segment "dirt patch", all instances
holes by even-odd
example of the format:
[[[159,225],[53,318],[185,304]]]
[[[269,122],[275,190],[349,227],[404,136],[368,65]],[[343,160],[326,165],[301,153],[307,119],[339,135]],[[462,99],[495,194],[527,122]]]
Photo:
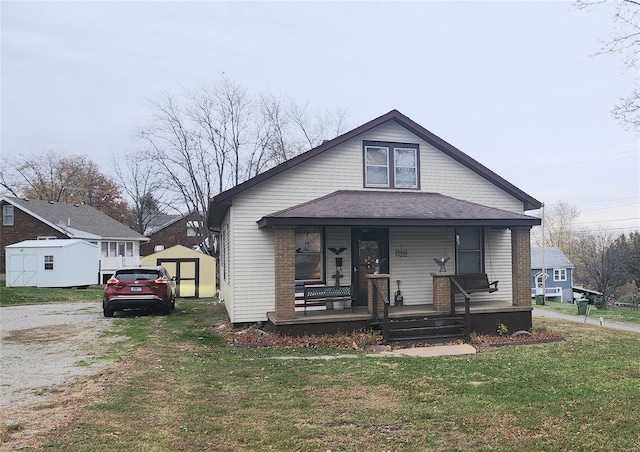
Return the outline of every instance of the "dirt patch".
[[[394,344],[390,346],[382,346],[383,339],[379,333],[368,331],[362,331],[346,334],[322,335],[303,336],[299,337],[285,336],[264,331],[257,325],[235,331],[229,322],[220,322],[216,327],[216,331],[225,338],[228,344],[241,347],[272,347],[305,348],[317,349],[322,348],[347,350],[380,351],[387,349],[412,348],[419,347],[444,345],[440,343],[428,343]],[[468,343],[481,351],[486,348],[499,346],[512,345],[539,344],[564,340],[562,333],[544,330],[536,330],[530,332],[523,331],[501,336],[497,334],[473,335],[469,341],[459,340],[445,343],[448,345]]]
[[[103,318],[100,303],[55,304],[4,307],[0,310],[2,370],[0,377],[0,416],[2,440],[0,450],[14,450],[19,447],[14,441],[25,441],[38,432],[50,430],[65,419],[63,406],[72,412],[74,404],[70,399],[86,400],[90,389],[94,383],[84,379],[101,371],[110,361],[100,358],[115,341],[124,339],[120,337],[104,337],[103,333],[111,328],[112,320]],[[69,385],[81,381],[85,386],[79,391],[71,390]]]
[[[511,335],[502,335],[495,334],[489,335],[476,335],[472,336],[469,342],[474,347],[480,352],[488,348],[513,345],[540,344],[554,342],[563,341],[564,337],[561,333],[547,330],[538,331],[534,330],[533,332],[517,332]]]

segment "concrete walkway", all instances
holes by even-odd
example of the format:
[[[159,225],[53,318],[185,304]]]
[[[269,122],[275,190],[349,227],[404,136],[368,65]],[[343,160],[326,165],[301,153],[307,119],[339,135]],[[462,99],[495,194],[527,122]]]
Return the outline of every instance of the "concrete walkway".
[[[535,306],[532,312],[533,316],[559,319],[573,322],[590,324],[591,325],[638,333],[640,333],[640,326],[636,325],[614,322],[606,320],[596,314],[594,315],[595,310],[591,311],[591,315],[587,316],[581,315],[572,315],[544,309],[536,309]]]

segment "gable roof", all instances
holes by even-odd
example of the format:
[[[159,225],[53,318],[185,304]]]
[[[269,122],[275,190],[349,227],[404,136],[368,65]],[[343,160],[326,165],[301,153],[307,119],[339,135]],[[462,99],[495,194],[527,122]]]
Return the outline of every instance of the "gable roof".
[[[50,239],[46,240],[26,240],[6,246],[6,248],[64,248],[72,246],[88,246],[93,248],[97,248],[97,245],[91,243],[81,239]]]
[[[159,213],[150,220],[146,227],[146,234],[150,235],[169,226],[184,216],[180,214],[172,215],[161,213]]]
[[[194,210],[183,214],[175,214],[173,215],[161,213],[157,215],[151,220],[147,226],[147,235],[151,235],[157,233],[157,232],[170,226],[180,220],[188,217],[197,213],[198,212]]]
[[[560,248],[556,247],[544,247],[545,267],[548,268],[575,268],[574,264],[567,258]],[[542,269],[542,248],[538,247],[531,247],[531,269]]]
[[[499,227],[539,225],[542,221],[538,218],[485,206],[436,193],[380,191],[360,191],[340,190],[323,197],[268,215],[258,221],[259,227],[320,225],[383,226],[487,226]]]
[[[428,143],[511,195],[522,202],[526,211],[541,208],[541,202],[532,197],[455,147],[443,140],[395,109],[387,113],[333,139],[325,142],[319,146],[286,161],[232,188],[221,193],[210,199],[207,215],[207,223],[210,229],[219,226],[227,211],[231,205],[233,196],[242,192],[289,169],[341,144],[359,135],[375,128],[388,121],[394,121]]]
[[[77,238],[94,240],[99,239],[118,239],[140,241],[148,241],[148,239],[127,226],[119,222],[91,206],[80,204],[72,204],[40,200],[31,200],[9,197],[1,197],[0,202],[12,204],[17,208],[48,225],[71,238]]]

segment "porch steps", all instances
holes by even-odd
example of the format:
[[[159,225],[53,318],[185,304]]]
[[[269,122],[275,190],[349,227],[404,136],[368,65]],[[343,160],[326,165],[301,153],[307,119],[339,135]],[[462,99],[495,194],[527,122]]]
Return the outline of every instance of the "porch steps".
[[[466,326],[463,318],[458,316],[441,316],[433,317],[416,316],[391,319],[389,319],[389,326],[387,342],[394,343],[432,343],[449,342],[464,338],[466,333]],[[382,321],[379,327],[382,328]]]

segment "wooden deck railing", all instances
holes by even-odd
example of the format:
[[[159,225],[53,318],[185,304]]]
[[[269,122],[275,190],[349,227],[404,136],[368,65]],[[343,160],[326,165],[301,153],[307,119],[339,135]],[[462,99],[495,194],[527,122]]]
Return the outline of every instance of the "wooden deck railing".
[[[377,320],[377,311],[378,297],[382,298],[383,304],[383,340],[385,344],[388,342],[389,336],[389,313],[390,299],[385,293],[379,285],[378,280],[373,280],[373,299],[372,320]]]
[[[466,292],[462,286],[457,281],[453,275],[450,279],[451,283],[450,285],[451,289],[451,315],[452,317],[456,315],[455,308],[455,297],[456,291],[459,291],[463,296],[465,300],[465,321],[466,335],[469,336],[470,334],[470,294]]]

